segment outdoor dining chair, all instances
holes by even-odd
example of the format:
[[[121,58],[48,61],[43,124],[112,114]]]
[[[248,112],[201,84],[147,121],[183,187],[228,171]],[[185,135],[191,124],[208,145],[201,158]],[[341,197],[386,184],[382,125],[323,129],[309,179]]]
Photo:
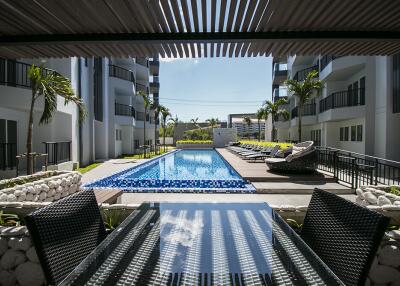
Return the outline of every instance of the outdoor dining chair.
[[[334,194],[319,189],[315,189],[310,202],[301,232],[301,237],[346,285],[364,285],[370,267],[390,219],[381,214],[358,205]]]
[[[33,241],[39,259],[43,269],[48,284],[57,284],[63,280],[84,258],[100,244],[106,236],[106,231],[93,190],[85,190],[71,195],[38,210],[32,213],[26,217],[26,223]]]

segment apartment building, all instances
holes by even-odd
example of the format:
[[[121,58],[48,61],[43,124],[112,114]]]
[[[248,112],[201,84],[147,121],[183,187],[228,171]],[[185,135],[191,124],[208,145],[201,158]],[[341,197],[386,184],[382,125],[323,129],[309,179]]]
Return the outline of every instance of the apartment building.
[[[79,124],[79,116],[77,107],[72,103],[64,105],[64,101],[61,97],[57,97],[57,109],[51,123],[46,125],[39,125],[38,121],[43,110],[43,99],[36,102],[34,113],[33,151],[41,153],[48,153],[49,165],[70,169],[78,163],[85,165],[94,161],[117,157],[122,154],[129,154],[137,152],[139,147],[145,143],[154,145],[157,123],[151,110],[145,119],[143,99],[136,95],[139,89],[151,95],[154,101],[158,102],[159,82],[159,63],[158,59],[131,58],[127,59],[111,58],[66,58],[64,59],[24,59],[12,60],[0,59],[0,169],[5,170],[15,167],[15,155],[26,152],[26,137],[31,95],[31,86],[28,76],[28,70],[31,64],[42,65],[48,70],[53,70],[69,78],[76,93],[85,103],[88,113],[84,122]],[[143,129],[146,123],[146,142],[144,142]],[[43,165],[39,156],[37,160],[37,166]]]
[[[278,141],[298,141],[298,106],[297,97],[289,95],[283,82],[287,78],[303,81],[310,71],[314,70],[318,71],[318,77],[323,83],[323,88],[319,96],[312,99],[302,109],[302,140],[314,140],[317,145],[332,147],[394,160],[400,160],[400,150],[396,147],[400,142],[400,88],[400,67],[399,56],[390,57],[386,56],[367,57],[363,56],[346,56],[342,57],[328,56],[293,56],[286,58],[273,58],[273,99],[282,98],[288,98],[288,104],[284,107],[290,114],[290,119],[286,121],[282,118],[276,118],[274,124]]]

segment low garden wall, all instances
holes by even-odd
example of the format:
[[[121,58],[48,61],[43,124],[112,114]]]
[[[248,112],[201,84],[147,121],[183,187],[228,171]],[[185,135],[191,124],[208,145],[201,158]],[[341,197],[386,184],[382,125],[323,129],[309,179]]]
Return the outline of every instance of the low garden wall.
[[[0,277],[1,285],[14,285],[17,283],[22,286],[27,285],[42,285],[44,282],[44,278],[28,233],[25,227],[11,227],[7,228],[1,228],[0,237]],[[388,232],[382,242],[370,271],[367,285],[386,285],[390,286],[399,285],[400,277],[400,230]],[[100,206],[105,222],[108,227],[113,227],[107,223],[112,221],[116,226],[125,219],[139,205],[133,204],[102,204]],[[4,202],[0,204],[0,209],[7,213],[13,213],[21,216],[50,203],[30,202],[23,203],[19,202]],[[305,214],[307,210],[307,206],[297,206],[285,205],[277,206],[271,205],[284,219],[293,219],[300,223],[303,221]],[[384,214],[393,217],[397,217],[389,211],[381,209]]]
[[[29,176],[21,176],[17,178],[0,181],[0,202],[52,202],[60,199],[78,191],[81,185],[81,179],[82,175],[78,172],[48,171],[44,172],[40,172]]]
[[[214,148],[214,145],[213,141],[207,140],[181,140],[176,142],[176,148],[181,149],[209,149]]]

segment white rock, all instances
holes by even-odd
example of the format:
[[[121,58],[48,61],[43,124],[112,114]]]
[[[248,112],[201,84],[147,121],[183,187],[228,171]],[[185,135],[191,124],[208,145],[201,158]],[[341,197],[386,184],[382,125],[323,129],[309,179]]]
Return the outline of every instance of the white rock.
[[[18,190],[20,189],[14,191],[14,195],[18,197],[19,196],[23,193],[22,190]]]
[[[373,192],[377,189],[367,186],[362,186],[361,188],[366,192]]]
[[[63,198],[69,195],[69,192],[67,191],[65,191],[61,193],[61,197]]]
[[[18,227],[8,227],[4,228],[1,230],[1,234],[2,236],[11,237],[20,236],[25,234],[27,230],[26,226],[20,226]]]
[[[13,194],[8,194],[7,197],[7,201],[9,202],[13,202],[17,201],[17,197]]]
[[[357,196],[361,198],[362,200],[364,197],[364,192],[359,188],[357,188],[356,191]]]
[[[400,211],[400,206],[396,205],[385,205],[381,207],[383,208],[382,209],[386,211]]]
[[[57,193],[62,193],[63,192],[63,188],[64,187],[60,186],[56,189]]]
[[[53,202],[54,201],[54,197],[48,197],[43,201],[46,202]]]
[[[45,280],[43,272],[41,267],[40,264],[28,261],[18,266],[15,270],[16,277],[18,282],[21,286],[40,286],[44,284]]]
[[[26,251],[31,247],[32,243],[30,238],[28,237],[21,237],[23,238],[16,239],[13,249],[15,250],[19,250]]]
[[[52,188],[53,189],[50,189],[47,195],[50,196],[54,196],[56,194],[56,190]]]
[[[57,178],[57,185],[60,186],[61,186],[62,181],[60,177],[58,180]]]
[[[35,249],[32,245],[32,247],[30,247],[26,253],[27,258],[32,262],[37,263],[39,263],[39,260]]]
[[[72,179],[73,178],[69,177],[67,179],[67,186],[70,186],[73,182],[72,183]]]
[[[34,202],[38,202],[40,199],[39,200],[39,195],[35,194],[33,197],[32,201]]]
[[[39,195],[39,199],[40,201],[44,201],[47,197],[47,192],[41,192]]]
[[[34,195],[30,192],[29,192],[26,197],[26,201],[33,201],[33,197]]]
[[[64,177],[61,181],[61,186],[63,186],[63,187],[67,185],[67,179],[65,178]]]
[[[33,194],[39,194],[41,191],[41,184],[37,184],[34,186],[34,190]]]
[[[375,190],[375,194],[378,195],[385,195],[388,193],[382,190],[377,190],[379,189]]]
[[[56,188],[57,186],[57,184],[55,180],[51,180],[48,182],[48,186],[51,188]]]
[[[400,201],[397,201],[397,200],[393,202],[393,205],[398,206],[400,206]]]
[[[387,284],[395,281],[399,279],[400,279],[400,274],[397,270],[392,267],[383,265],[378,265],[377,267],[373,269],[369,272],[369,276],[371,280],[374,284]]]
[[[26,194],[23,193],[19,196],[18,196],[17,200],[20,202],[22,202],[26,200]]]
[[[385,195],[381,195],[378,197],[377,204],[381,206],[387,205],[391,205],[392,204],[390,200],[391,199],[388,199]]]
[[[365,192],[364,195],[365,200],[369,202],[368,203],[376,205],[374,204],[377,204],[377,200],[378,200],[376,196],[370,192]]]
[[[47,184],[42,184],[41,187],[41,192],[48,192],[50,188],[49,187]]]
[[[14,271],[10,271],[2,270],[0,272],[0,281],[2,286],[12,286],[16,285],[16,276]]]
[[[385,196],[392,201],[394,201],[399,197],[394,194],[390,193],[386,193]]]
[[[60,193],[56,193],[54,196],[54,201],[56,201],[60,199],[61,198],[61,194]]]
[[[28,193],[32,193],[32,195],[35,191],[35,188],[33,186],[29,186],[25,189],[27,189]]]
[[[396,267],[400,266],[400,250],[397,246],[393,245],[387,245],[382,248],[378,258],[380,264],[390,266]]]
[[[1,193],[0,196],[0,201],[5,201],[3,202],[7,201],[8,197],[8,195],[4,193]]]
[[[23,252],[10,249],[8,250],[7,250],[1,258],[0,263],[1,267],[6,270],[8,270],[14,268],[18,265],[21,264],[26,261],[26,257],[24,253]]]
[[[6,238],[4,237],[0,237],[0,257],[7,251],[8,247],[8,243]]]
[[[356,204],[360,205],[364,205],[364,202],[367,202],[365,200],[358,196],[357,196],[355,200]]]

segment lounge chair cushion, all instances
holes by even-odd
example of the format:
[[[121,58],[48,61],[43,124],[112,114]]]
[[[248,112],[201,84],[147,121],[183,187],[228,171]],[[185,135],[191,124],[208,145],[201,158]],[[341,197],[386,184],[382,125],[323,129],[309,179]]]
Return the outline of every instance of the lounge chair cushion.
[[[277,163],[286,161],[286,159],[284,158],[269,158],[264,161],[267,163]]]

